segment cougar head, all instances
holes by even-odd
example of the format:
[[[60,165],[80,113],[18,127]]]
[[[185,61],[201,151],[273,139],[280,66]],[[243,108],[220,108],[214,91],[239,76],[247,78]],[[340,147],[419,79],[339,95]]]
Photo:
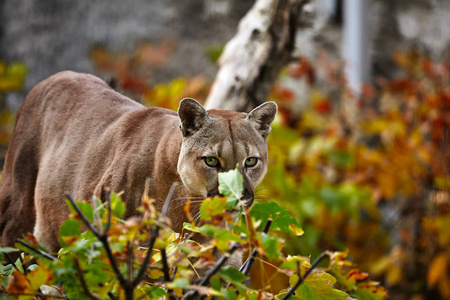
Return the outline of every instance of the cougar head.
[[[240,204],[249,208],[253,202],[254,196],[254,189],[262,180],[267,171],[267,165],[268,155],[266,138],[271,129],[270,124],[274,120],[277,110],[277,105],[273,102],[265,102],[247,114],[239,112],[220,110],[212,110],[206,111],[202,105],[192,98],[185,98],[180,103],[178,112],[182,134],[182,144],[177,167],[178,172],[184,185],[194,196],[211,197],[219,194],[218,183],[218,173],[235,169],[237,165],[243,179],[244,189]]]

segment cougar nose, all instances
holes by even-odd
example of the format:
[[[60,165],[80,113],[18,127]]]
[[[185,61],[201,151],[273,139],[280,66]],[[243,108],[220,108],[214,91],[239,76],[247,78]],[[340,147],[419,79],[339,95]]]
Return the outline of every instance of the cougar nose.
[[[244,191],[240,199],[241,203],[244,205],[246,209],[250,208],[253,203],[254,199],[254,196],[253,191],[251,191],[244,189]]]

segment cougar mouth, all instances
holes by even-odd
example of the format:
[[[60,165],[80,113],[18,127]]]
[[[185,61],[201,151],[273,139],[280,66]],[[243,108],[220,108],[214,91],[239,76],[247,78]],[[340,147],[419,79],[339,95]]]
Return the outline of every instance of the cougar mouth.
[[[240,200],[238,201],[244,205],[245,209],[249,209],[252,205],[254,201],[254,196],[252,195],[249,197],[242,196]]]

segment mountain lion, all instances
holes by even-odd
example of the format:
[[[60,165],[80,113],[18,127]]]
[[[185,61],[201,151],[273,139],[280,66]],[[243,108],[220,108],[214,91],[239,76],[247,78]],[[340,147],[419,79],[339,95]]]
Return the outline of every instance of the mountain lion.
[[[59,250],[58,235],[60,226],[68,218],[69,210],[65,201],[65,194],[69,193],[77,200],[90,200],[93,194],[103,199],[105,187],[115,192],[125,191],[123,197],[127,210],[126,218],[137,214],[136,209],[140,204],[146,178],[150,178],[150,196],[156,199],[156,208],[160,210],[173,182],[182,182],[182,187],[176,190],[168,214],[175,231],[181,231],[183,222],[188,221],[178,198],[193,197],[206,197],[218,195],[218,173],[234,169],[239,163],[239,170],[244,179],[244,191],[241,201],[243,205],[250,206],[253,200],[253,189],[262,181],[267,169],[267,148],[266,139],[277,110],[275,102],[266,102],[249,113],[215,110],[206,111],[197,101],[187,98],[180,102],[178,113],[162,108],[146,108],[134,101],[116,92],[100,79],[91,75],[65,71],[46,79],[31,90],[18,112],[14,131],[8,150],[0,185],[0,246],[11,246],[25,233],[32,232],[43,245],[53,252]]]

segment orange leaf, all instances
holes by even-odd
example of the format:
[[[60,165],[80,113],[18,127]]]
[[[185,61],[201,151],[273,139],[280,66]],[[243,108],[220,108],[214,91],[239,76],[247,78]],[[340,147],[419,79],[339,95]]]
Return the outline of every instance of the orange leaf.
[[[20,293],[24,294],[27,293],[31,293],[33,292],[30,286],[30,284],[27,280],[26,276],[21,273],[17,271],[13,273],[13,277],[9,280],[7,291],[11,293]]]
[[[357,269],[353,269],[348,272],[347,277],[348,280],[353,282],[360,281],[367,279],[370,276],[368,275],[370,274],[361,272]]]
[[[433,258],[433,259],[428,270],[428,271],[427,277],[428,285],[433,286],[438,282],[441,277],[445,274],[447,269],[448,259],[446,252],[442,252]]]

